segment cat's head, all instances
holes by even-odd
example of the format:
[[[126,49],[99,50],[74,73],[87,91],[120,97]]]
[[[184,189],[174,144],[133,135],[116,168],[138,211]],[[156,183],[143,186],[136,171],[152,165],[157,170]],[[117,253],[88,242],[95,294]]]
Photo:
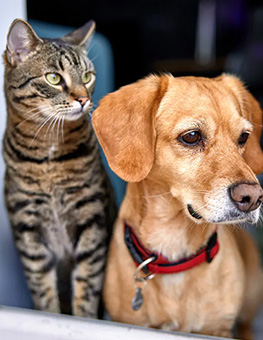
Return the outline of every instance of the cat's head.
[[[43,39],[39,38],[30,25],[23,20],[17,19],[12,23],[7,36],[7,45],[4,54],[4,59],[6,67],[5,78],[5,90],[8,106],[12,107],[25,119],[37,120],[38,124],[47,119],[51,120],[62,117],[66,120],[76,120],[88,113],[92,107],[91,98],[95,83],[95,71],[92,62],[88,59],[86,50],[92,34],[95,28],[95,23],[91,20],[82,27],[59,39]]]

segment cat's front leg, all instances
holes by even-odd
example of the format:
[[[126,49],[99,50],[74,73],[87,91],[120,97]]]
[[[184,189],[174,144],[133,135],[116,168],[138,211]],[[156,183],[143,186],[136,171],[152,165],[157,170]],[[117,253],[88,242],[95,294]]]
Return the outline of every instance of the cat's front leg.
[[[76,251],[76,266],[73,275],[73,299],[72,304],[73,310],[73,314],[82,317],[98,318],[98,311],[104,277],[104,273],[106,260],[107,246],[105,230],[101,230],[94,222],[94,225],[83,233],[77,246]]]
[[[55,257],[45,244],[41,242],[41,238],[39,233],[39,229],[35,226],[21,221],[19,229],[18,225],[15,232],[16,244],[19,251],[25,274],[28,286],[31,292],[35,308],[42,311],[57,313],[60,313],[60,308],[56,285],[57,277],[55,267]]]

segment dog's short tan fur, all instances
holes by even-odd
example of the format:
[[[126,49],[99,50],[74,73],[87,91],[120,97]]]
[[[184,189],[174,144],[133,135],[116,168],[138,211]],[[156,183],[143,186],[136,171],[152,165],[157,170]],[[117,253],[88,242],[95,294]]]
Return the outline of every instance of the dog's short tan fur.
[[[262,300],[262,277],[259,258],[255,245],[247,233],[231,225],[227,216],[231,205],[227,197],[227,188],[233,183],[257,181],[254,174],[263,171],[263,157],[259,144],[262,121],[262,112],[257,102],[237,78],[227,75],[212,79],[189,77],[179,78],[166,75],[148,77],[106,96],[92,116],[94,128],[111,167],[120,177],[129,182],[126,195],[116,222],[110,250],[104,289],[104,295],[106,306],[113,320],[128,323],[165,329],[229,337],[236,320],[240,324],[238,337],[251,338],[251,322]],[[133,277],[136,267],[124,243],[123,226],[124,220],[133,227],[134,231],[146,248],[161,253],[173,261],[196,252],[208,239],[218,224],[219,253],[210,264],[204,263],[192,269],[179,274],[158,275],[147,284],[143,291],[144,303],[139,311],[132,311],[131,302],[135,292]],[[184,132],[200,129],[205,138],[204,144],[195,147],[183,145],[179,138]],[[239,135],[245,131],[250,131],[250,137],[244,147],[238,145]],[[186,209],[190,203],[203,218],[199,220],[193,218]],[[257,220],[259,214],[257,209],[239,220]]]

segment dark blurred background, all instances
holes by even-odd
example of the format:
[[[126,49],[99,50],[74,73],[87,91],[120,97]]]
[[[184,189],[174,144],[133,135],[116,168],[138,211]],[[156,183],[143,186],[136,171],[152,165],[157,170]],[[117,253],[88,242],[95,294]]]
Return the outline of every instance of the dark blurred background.
[[[69,26],[79,27],[90,19],[95,19],[97,26],[97,31],[105,35],[110,42],[114,53],[115,75],[115,88],[137,80],[151,72],[170,72],[176,76],[187,75],[215,76],[225,71],[239,75],[258,99],[263,103],[263,1],[255,0],[134,0],[47,0],[40,2],[33,0],[27,0],[28,19],[34,19]]]
[[[189,75],[213,77],[225,72],[233,73],[241,78],[263,107],[263,0],[117,0],[46,0],[41,2],[33,0],[27,0],[27,12],[29,20],[37,20],[66,26],[79,27],[91,19],[96,20],[97,31],[103,34],[109,41],[112,49],[114,60],[114,84],[112,88],[116,89],[123,85],[133,82],[152,72],[169,72],[176,76]],[[263,253],[263,228],[256,237],[259,242]]]
[[[99,55],[95,62],[98,62],[96,88],[93,99],[96,105],[95,94],[98,88],[98,100],[103,95],[121,86],[135,81],[152,72],[170,72],[175,76],[190,75],[214,77],[224,72],[230,72],[239,76],[263,106],[263,0],[101,0],[24,0],[27,5],[27,17],[34,28],[43,32],[43,37],[48,37],[45,32],[49,34],[63,31],[62,35],[69,32],[68,28],[78,28],[89,20],[94,19],[97,25],[97,32],[102,33],[94,36],[93,44],[97,38],[97,49],[90,50],[90,54]],[[0,304],[31,308],[32,304],[17,257],[7,221],[7,217],[0,197],[1,228],[0,247]],[[121,203],[125,190],[125,183],[109,172],[115,190],[117,206]],[[259,224],[262,228],[253,228],[255,239],[259,243],[263,259],[263,221],[261,217]],[[258,320],[258,329],[262,329],[262,315]],[[3,175],[3,165],[0,157],[0,169]],[[262,340],[262,331],[257,338]],[[58,29],[57,25],[62,25],[63,29]],[[6,5],[9,1],[0,0]],[[260,179],[263,184],[263,172]],[[112,61],[112,53],[114,58],[114,67]]]

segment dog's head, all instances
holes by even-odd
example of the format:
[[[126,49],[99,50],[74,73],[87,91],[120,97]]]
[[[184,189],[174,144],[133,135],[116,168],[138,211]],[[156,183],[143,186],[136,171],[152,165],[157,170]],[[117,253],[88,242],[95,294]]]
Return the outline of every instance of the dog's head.
[[[187,215],[196,222],[229,223],[246,221],[253,222],[258,220],[260,203],[263,199],[263,192],[254,175],[263,171],[263,156],[259,143],[262,125],[262,112],[258,103],[237,78],[229,75],[223,75],[214,79],[189,77],[177,78],[166,76],[150,76],[133,84],[123,87],[119,90],[104,97],[93,114],[93,126],[110,166],[115,173],[128,182],[137,182],[147,179],[154,183],[160,183],[162,188],[166,187],[179,202]]]

